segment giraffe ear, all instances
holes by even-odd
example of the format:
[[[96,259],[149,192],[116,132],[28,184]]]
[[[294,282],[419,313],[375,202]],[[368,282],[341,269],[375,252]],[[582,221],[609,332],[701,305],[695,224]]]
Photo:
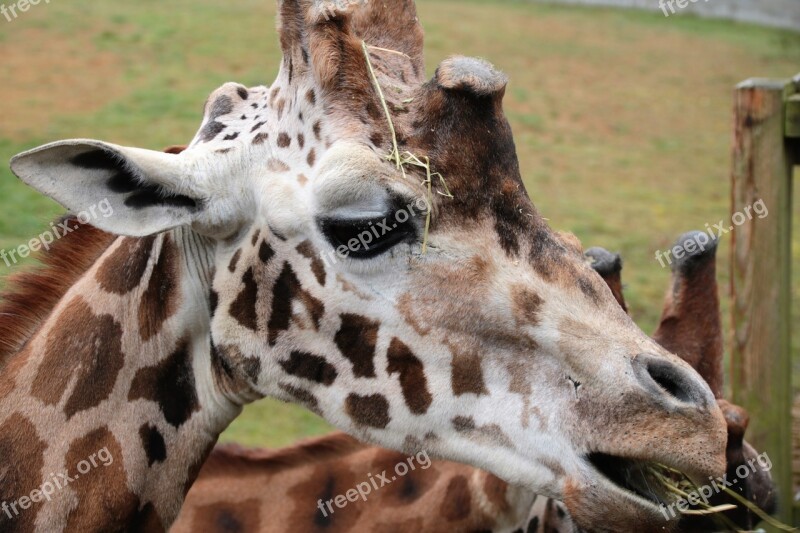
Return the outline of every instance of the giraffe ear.
[[[19,154],[11,160],[11,169],[22,181],[58,202],[72,212],[93,214],[91,224],[111,233],[132,236],[147,236],[180,226],[192,224],[202,217],[206,209],[207,199],[200,176],[195,175],[197,166],[192,164],[192,156],[187,154],[177,155],[135,148],[129,148],[92,140],[70,140],[50,144]]]

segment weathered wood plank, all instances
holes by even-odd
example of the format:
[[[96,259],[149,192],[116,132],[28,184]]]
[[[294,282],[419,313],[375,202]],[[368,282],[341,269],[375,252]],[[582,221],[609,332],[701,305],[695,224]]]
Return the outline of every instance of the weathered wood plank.
[[[731,293],[734,332],[731,366],[734,401],[749,410],[752,419],[747,438],[761,451],[767,451],[773,464],[772,472],[781,493],[781,519],[791,522],[793,506],[791,446],[792,416],[790,333],[790,291],[792,159],[784,137],[785,121],[785,103],[787,83],[755,79],[744,82],[736,88],[734,109],[735,121],[732,180],[732,215],[763,199],[770,213],[764,218],[754,217],[732,231]]]

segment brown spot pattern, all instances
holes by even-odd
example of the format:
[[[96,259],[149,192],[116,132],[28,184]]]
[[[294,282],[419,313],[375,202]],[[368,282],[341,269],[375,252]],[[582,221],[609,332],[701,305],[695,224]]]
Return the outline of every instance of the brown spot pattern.
[[[388,365],[386,371],[390,374],[399,373],[401,386],[405,400],[411,412],[418,415],[426,413],[432,401],[432,397],[427,385],[423,364],[404,343],[395,338],[391,343],[387,353]]]
[[[3,475],[0,484],[0,502],[14,502],[24,496],[29,496],[32,491],[41,486],[39,473],[44,465],[44,455],[47,445],[39,436],[33,424],[21,415],[13,414],[0,427],[0,471]],[[17,506],[18,515],[11,511],[12,519],[5,512],[0,512],[0,531],[11,533],[33,532],[40,503],[33,503],[31,508],[21,509]]]
[[[287,133],[283,132],[281,133],[280,133],[278,138],[277,143],[280,148],[288,148],[291,144],[291,138]]]
[[[66,531],[112,531],[125,530],[129,525],[134,515],[138,512],[140,503],[139,498],[130,492],[127,485],[123,454],[120,444],[107,427],[102,427],[72,442],[64,462],[73,474],[77,465],[99,451],[106,449],[113,460],[108,466],[97,460],[98,466],[77,478],[68,486],[76,493],[78,504],[67,517]]]
[[[270,345],[274,346],[280,333],[289,329],[292,310],[292,302],[297,298],[304,304],[314,323],[314,327],[318,328],[324,313],[324,305],[302,288],[291,266],[286,263],[273,288],[272,308],[268,324],[268,340]]]
[[[290,359],[279,363],[285,372],[291,375],[312,381],[329,387],[335,380],[337,376],[337,370],[323,357],[303,352],[295,351],[290,354]]]
[[[160,256],[154,268],[139,308],[139,326],[141,339],[146,342],[159,333],[163,325],[177,310],[180,304],[180,269],[178,249],[169,235],[165,235]]]
[[[143,448],[148,460],[148,466],[152,466],[156,463],[162,462],[167,458],[166,444],[162,435],[156,426],[149,424],[145,424],[140,427],[139,433]]]
[[[364,396],[353,393],[346,398],[345,407],[346,411],[356,424],[381,429],[385,428],[389,422],[389,403],[385,397],[379,394]]]
[[[333,533],[345,533],[356,530],[355,526],[365,507],[356,503],[350,503],[341,509],[331,502],[333,513],[326,509],[326,517],[317,506],[318,499],[326,502],[344,494],[362,480],[357,478],[344,462],[338,462],[331,465],[322,465],[314,469],[308,480],[291,488],[287,494],[294,505],[291,522],[285,526],[287,531],[310,533],[328,532]]]
[[[130,401],[141,399],[152,401],[158,404],[167,422],[173,426],[178,428],[190,418],[193,413],[199,410],[199,406],[195,383],[194,371],[187,341],[182,341],[171,355],[155,366],[144,368],[138,371],[134,378],[128,397]]]
[[[310,241],[305,241],[296,247],[296,251],[311,261],[311,268],[314,275],[320,285],[325,287],[326,279],[326,273],[323,262],[315,251],[313,246]]]
[[[76,384],[63,410],[70,419],[77,413],[97,406],[111,394],[118,375],[124,364],[124,355],[121,347],[122,327],[109,315],[96,315],[82,298],[76,297],[65,308],[58,328],[53,330],[47,340],[43,359],[32,385],[32,394],[48,405],[58,405],[73,379]]]
[[[353,372],[356,377],[375,377],[374,359],[380,324],[364,317],[352,314],[342,314],[341,319],[341,325],[334,339],[337,346],[342,353],[353,365]]]
[[[442,514],[448,521],[453,522],[462,520],[468,517],[471,511],[471,497],[468,484],[466,477],[460,475],[453,478],[448,484],[442,507]]]
[[[148,265],[155,237],[140,238],[124,238],[116,250],[102,263],[96,274],[96,280],[105,291],[121,295],[127,294],[136,288],[140,283]]]
[[[242,326],[256,332],[258,323],[256,306],[258,294],[258,287],[255,280],[253,268],[251,266],[245,273],[242,279],[243,287],[241,291],[230,307],[230,315],[239,322]]]
[[[242,254],[242,250],[238,249],[234,254],[229,264],[228,268],[229,272],[234,273],[236,270],[237,266]]]
[[[479,395],[488,394],[483,375],[480,354],[471,351],[463,352],[456,346],[451,346],[453,357],[451,367],[451,382],[453,391],[456,397],[469,393]]]
[[[316,413],[320,413],[320,410],[317,398],[308,390],[283,383],[279,383],[279,388],[291,396],[307,408]]]
[[[514,308],[514,313],[518,324],[525,324],[535,326],[539,324],[540,320],[539,314],[543,301],[539,295],[527,288],[519,287],[512,287],[512,297]]]
[[[259,499],[237,500],[215,503],[198,507],[195,512],[194,519],[194,531],[210,533],[242,533],[259,531],[261,527],[260,504]]]

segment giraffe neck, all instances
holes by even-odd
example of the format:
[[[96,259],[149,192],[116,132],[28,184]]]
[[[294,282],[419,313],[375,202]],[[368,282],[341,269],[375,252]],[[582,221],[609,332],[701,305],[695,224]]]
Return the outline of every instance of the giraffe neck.
[[[149,531],[167,527],[177,514],[184,497],[221,431],[240,413],[242,401],[238,400],[231,379],[212,356],[208,294],[213,271],[213,245],[190,231],[178,229],[149,239],[118,238],[69,291],[20,352],[8,360],[0,379],[0,531],[110,531],[136,524]]]

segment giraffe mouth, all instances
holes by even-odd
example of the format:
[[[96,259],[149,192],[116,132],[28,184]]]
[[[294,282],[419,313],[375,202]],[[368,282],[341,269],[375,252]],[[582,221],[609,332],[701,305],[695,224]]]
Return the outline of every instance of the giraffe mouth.
[[[592,453],[587,458],[590,464],[608,481],[616,487],[635,497],[639,500],[644,500],[649,504],[653,504],[659,507],[669,505],[674,501],[675,497],[664,484],[664,467],[653,462],[628,459],[601,453]]]

